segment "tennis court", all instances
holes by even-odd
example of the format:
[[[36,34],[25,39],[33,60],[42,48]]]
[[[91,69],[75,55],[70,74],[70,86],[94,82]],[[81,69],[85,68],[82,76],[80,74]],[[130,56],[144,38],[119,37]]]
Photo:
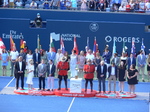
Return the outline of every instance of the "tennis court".
[[[53,96],[40,96],[22,95],[18,95],[13,93],[13,91],[15,84],[15,78],[11,77],[0,77],[0,83],[1,81],[0,88],[1,93],[0,96],[0,112],[50,112],[149,112],[149,97],[150,83],[146,82],[141,82],[137,85],[136,86],[137,96],[138,94],[137,98],[129,99],[109,99],[93,97],[91,98],[87,98],[67,97],[60,97],[52,95]],[[38,78],[34,78],[33,80],[35,89],[36,88],[38,88]],[[98,81],[94,79],[94,90],[98,90]],[[57,86],[58,81],[59,80],[55,79],[55,88],[59,87]],[[127,91],[128,87],[127,83],[125,83],[125,91]],[[84,89],[84,79],[82,85]],[[68,88],[69,86],[69,79],[68,81]],[[64,84],[62,82],[62,88]],[[27,87],[26,83],[24,87]],[[108,84],[106,80],[106,85]],[[26,77],[25,80],[26,82]],[[118,86],[117,89],[118,91]]]

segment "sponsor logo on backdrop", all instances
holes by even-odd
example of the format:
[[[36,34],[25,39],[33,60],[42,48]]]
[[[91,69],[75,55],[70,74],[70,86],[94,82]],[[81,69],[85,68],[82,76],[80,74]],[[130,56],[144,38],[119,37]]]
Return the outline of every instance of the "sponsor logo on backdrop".
[[[124,42],[131,43],[132,42],[132,38],[136,39],[135,40],[135,43],[140,43],[140,37],[124,37],[118,36],[120,37],[114,36],[109,36],[109,35],[105,37],[105,41],[108,42],[108,43],[113,41],[114,40],[117,42]]]
[[[98,31],[99,27],[99,25],[98,24],[94,22],[95,23],[91,23],[89,26],[89,29],[93,32],[94,32]]]
[[[9,39],[10,38],[10,34],[11,34],[13,39],[23,39],[24,38],[23,34],[19,33],[18,32],[14,30],[11,30],[7,33],[2,33],[2,38],[5,39]]]
[[[80,34],[57,34],[54,32],[51,33],[52,38],[56,41],[59,41],[60,39],[60,37],[62,37],[64,41],[73,41],[74,39],[74,37],[79,38],[81,38]]]

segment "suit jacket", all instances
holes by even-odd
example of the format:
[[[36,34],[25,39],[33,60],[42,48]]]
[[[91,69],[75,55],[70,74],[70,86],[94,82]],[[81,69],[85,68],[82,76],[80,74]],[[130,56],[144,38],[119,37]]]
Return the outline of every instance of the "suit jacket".
[[[111,52],[110,51],[106,54],[104,51],[102,57],[103,57],[105,62],[109,64],[110,64]]]
[[[114,63],[116,64],[114,65],[119,66],[120,62],[120,58],[118,57],[113,57],[111,60],[111,63]],[[115,62],[115,58],[116,58],[116,63]]]
[[[104,75],[104,79],[105,77],[106,79],[107,67],[105,63],[103,66],[103,71],[101,71],[101,65],[98,65],[97,68],[97,78],[102,78],[99,76],[103,74]]]
[[[15,65],[15,73],[19,73],[17,72],[21,70],[20,69],[19,62],[16,62]],[[24,61],[22,61],[22,67],[21,71],[23,71],[23,75],[25,73],[26,65]]]
[[[143,68],[146,64],[146,56],[144,55],[143,54],[141,59],[141,55],[138,55],[137,58],[137,66],[140,67],[140,65],[144,65]]]
[[[136,67],[136,58],[133,57],[132,60],[132,64],[131,62],[131,58],[129,57],[127,61],[128,68],[128,70],[133,63]]]
[[[110,77],[111,73],[112,66],[109,66],[108,69],[109,76],[107,77]],[[115,66],[115,75],[117,79],[117,66]]]
[[[52,63],[51,67],[52,65],[51,70],[50,72],[50,64],[48,64],[47,67],[47,77],[48,75],[48,78],[50,73],[53,78],[55,75],[56,66],[53,64]]]
[[[53,63],[56,57],[56,53],[54,52],[48,52],[47,55],[48,60],[53,60]]]
[[[38,76],[41,77],[40,75],[42,74],[42,77],[45,77],[46,75],[47,69],[47,65],[45,64],[39,64],[38,67]],[[43,67],[42,68],[42,66],[43,66]]]
[[[35,65],[37,61],[36,58],[36,53],[33,53],[33,59]],[[41,60],[41,56],[39,52],[38,54],[38,64],[39,64]]]

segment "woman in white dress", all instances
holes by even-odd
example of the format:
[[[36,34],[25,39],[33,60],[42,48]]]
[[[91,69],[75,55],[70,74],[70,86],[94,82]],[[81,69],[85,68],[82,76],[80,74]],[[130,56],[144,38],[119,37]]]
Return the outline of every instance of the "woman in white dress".
[[[87,4],[86,6],[87,0],[81,0],[82,4],[81,5],[81,10],[87,10]]]
[[[26,83],[28,84],[28,90],[31,90],[33,88],[33,84],[34,70],[33,59],[30,59],[29,61],[30,65],[28,66],[27,73],[27,79]]]
[[[150,0],[146,0],[145,9],[146,7],[146,13],[150,13]]]
[[[77,74],[77,69],[76,71],[77,63],[77,57],[76,52],[77,51],[73,50],[71,55],[70,56],[70,65],[71,77],[75,77]]]
[[[29,60],[33,59],[32,51],[30,50],[29,50],[27,55],[26,56],[26,69],[28,69],[29,64],[30,66]]]

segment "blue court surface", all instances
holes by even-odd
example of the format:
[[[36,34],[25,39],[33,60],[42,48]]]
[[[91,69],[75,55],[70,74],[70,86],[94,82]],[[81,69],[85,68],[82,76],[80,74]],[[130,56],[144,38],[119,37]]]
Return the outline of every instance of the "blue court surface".
[[[40,96],[20,95],[16,95],[0,94],[0,112],[149,112],[149,106],[148,99],[146,100],[123,99],[108,99],[92,97],[93,98],[78,98],[68,97],[48,96]],[[13,77],[0,77],[0,92],[6,85],[9,87],[14,87],[15,85],[15,78],[13,81]],[[136,85],[136,91],[139,92],[144,92],[148,93],[150,89],[150,83],[146,83],[140,82],[140,83]],[[35,78],[33,79],[34,83],[34,87],[37,88],[38,88],[38,78]],[[96,80],[94,80],[94,89],[97,90],[98,88],[98,81]],[[58,82],[57,78],[56,80],[55,78],[55,88],[57,88]],[[128,85],[126,83],[125,85],[125,91],[129,90],[128,89]],[[62,81],[62,87],[64,87],[64,83]],[[84,80],[83,82],[83,89],[84,87]],[[68,88],[69,86],[69,80],[68,82]],[[26,87],[27,87],[26,83],[25,86]],[[9,82],[11,83],[8,85]],[[26,77],[25,80],[26,82]],[[12,79],[12,82],[10,82],[11,81]],[[107,86],[107,81],[106,84]],[[118,86],[117,89],[118,91]]]

